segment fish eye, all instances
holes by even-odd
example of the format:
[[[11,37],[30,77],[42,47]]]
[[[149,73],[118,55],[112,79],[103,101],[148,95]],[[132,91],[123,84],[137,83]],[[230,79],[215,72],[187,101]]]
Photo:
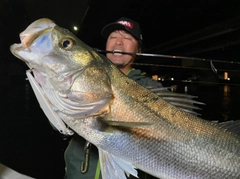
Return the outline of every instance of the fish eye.
[[[72,39],[63,39],[61,43],[61,45],[64,49],[68,50],[72,48],[75,43],[74,42]]]

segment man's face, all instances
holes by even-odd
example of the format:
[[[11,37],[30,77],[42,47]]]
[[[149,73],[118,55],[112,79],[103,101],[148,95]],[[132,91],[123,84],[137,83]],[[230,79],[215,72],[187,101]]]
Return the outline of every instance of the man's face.
[[[123,30],[115,30],[117,31],[113,31],[109,36],[106,43],[106,50],[109,51],[116,51],[131,52],[135,53],[139,52],[138,43],[138,41],[130,34]],[[113,53],[107,53],[107,58],[109,59],[117,66],[121,69],[126,67],[131,66],[136,57],[137,56],[123,54],[117,53],[111,54]]]

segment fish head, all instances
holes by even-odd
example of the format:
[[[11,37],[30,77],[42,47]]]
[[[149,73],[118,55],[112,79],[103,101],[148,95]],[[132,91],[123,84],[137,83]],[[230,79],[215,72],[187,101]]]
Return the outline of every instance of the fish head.
[[[103,59],[91,48],[79,39],[72,33],[68,30],[57,25],[50,19],[43,18],[36,21],[29,25],[20,35],[20,39],[21,43],[11,45],[10,50],[15,56],[25,62],[32,71],[35,79],[41,88],[44,94],[44,96],[54,109],[56,111],[60,111],[61,114],[71,116],[75,118],[93,114],[104,113],[108,111],[108,104],[113,98],[108,76],[106,72],[104,64],[111,64]]]
[[[76,71],[80,72],[82,70],[92,61],[91,54],[92,49],[80,40],[72,33],[66,29],[62,28],[55,24],[52,20],[45,18],[36,21],[29,25],[20,35],[21,43],[11,45],[10,50],[15,56],[23,61],[28,65],[30,69],[34,69],[36,76],[44,76],[50,78],[54,81],[58,81],[59,82],[63,81],[71,75],[73,75]]]

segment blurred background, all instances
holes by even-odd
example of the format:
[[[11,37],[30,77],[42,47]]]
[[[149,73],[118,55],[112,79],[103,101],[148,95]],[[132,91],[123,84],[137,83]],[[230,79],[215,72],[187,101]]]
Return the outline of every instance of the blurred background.
[[[63,154],[70,138],[63,136],[52,128],[39,106],[25,75],[27,68],[25,64],[10,53],[9,46],[20,42],[19,35],[29,24],[38,19],[43,17],[52,19],[60,26],[70,30],[79,38],[90,46],[101,49],[105,49],[105,41],[100,34],[102,28],[107,24],[115,21],[123,16],[128,17],[139,22],[143,33],[144,53],[191,57],[199,60],[149,57],[141,57],[135,62],[134,67],[139,68],[149,76],[162,82],[164,86],[174,86],[176,92],[199,96],[197,100],[206,103],[199,112],[204,119],[224,121],[231,120],[238,120],[240,115],[238,108],[240,101],[240,76],[239,72],[240,64],[240,1],[236,0],[223,1],[219,0],[199,0],[195,1],[187,0],[180,1],[176,0],[120,0],[116,1],[104,0],[73,0],[69,1],[59,0],[0,0],[0,87],[1,97],[0,108],[1,112],[0,127],[0,163],[32,177],[41,179],[64,178],[64,167]]]

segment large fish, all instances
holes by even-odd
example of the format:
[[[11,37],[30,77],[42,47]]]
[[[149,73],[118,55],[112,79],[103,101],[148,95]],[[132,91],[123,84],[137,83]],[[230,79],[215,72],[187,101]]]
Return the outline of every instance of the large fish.
[[[200,179],[235,179],[240,178],[240,140],[239,136],[212,123],[183,111],[169,103],[165,100],[128,78],[122,73],[108,60],[97,53],[67,30],[58,26],[52,21],[48,19],[39,19],[31,24],[27,29],[20,34],[21,44],[13,44],[10,48],[12,53],[26,63],[33,71],[36,80],[40,85],[51,108],[67,125],[84,138],[98,147],[103,179],[126,179],[125,173],[137,176],[135,167],[161,179],[188,179],[193,178]]]

